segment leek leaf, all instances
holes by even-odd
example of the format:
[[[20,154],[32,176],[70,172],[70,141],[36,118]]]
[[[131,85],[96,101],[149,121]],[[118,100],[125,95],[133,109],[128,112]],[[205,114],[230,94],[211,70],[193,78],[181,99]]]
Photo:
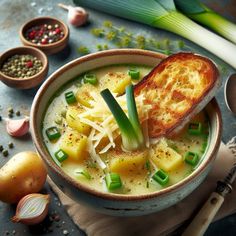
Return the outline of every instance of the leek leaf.
[[[105,0],[74,0],[75,4],[88,7],[121,17],[143,23],[150,25],[154,27],[170,31],[190,40],[211,52],[235,68],[236,68],[236,46],[232,43],[217,35],[197,24],[181,13],[174,9],[174,0]],[[230,27],[226,27],[225,20],[215,15],[214,19],[217,18],[225,27],[220,28],[225,35],[229,34],[231,36],[231,40],[236,39],[234,32],[231,34],[230,31],[236,27],[230,23]],[[216,27],[217,23],[212,22],[212,25]],[[196,16],[199,15],[197,14],[191,14]],[[207,14],[204,18],[208,18]],[[205,14],[198,14],[204,16]]]
[[[182,0],[175,0],[176,5],[178,9],[179,9],[185,14],[192,19],[206,26],[220,34],[234,43],[236,43],[236,24],[234,24],[228,20],[212,10],[197,0],[186,1]]]

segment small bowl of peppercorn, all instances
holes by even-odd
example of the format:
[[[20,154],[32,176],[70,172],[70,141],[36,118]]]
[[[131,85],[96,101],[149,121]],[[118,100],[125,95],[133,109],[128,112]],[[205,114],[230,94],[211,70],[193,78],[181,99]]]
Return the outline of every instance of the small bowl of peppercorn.
[[[39,85],[45,78],[48,72],[48,60],[46,55],[40,50],[34,47],[22,46],[23,47],[18,47],[10,49],[6,51],[0,55],[0,80],[4,83],[10,87],[21,89],[27,89],[35,87]]]
[[[20,32],[20,38],[23,44],[27,46],[30,46],[35,47],[41,50],[48,55],[56,53],[64,49],[66,46],[68,42],[69,38],[69,29],[67,25],[60,20],[52,17],[39,17],[31,20],[27,22],[21,27]]]

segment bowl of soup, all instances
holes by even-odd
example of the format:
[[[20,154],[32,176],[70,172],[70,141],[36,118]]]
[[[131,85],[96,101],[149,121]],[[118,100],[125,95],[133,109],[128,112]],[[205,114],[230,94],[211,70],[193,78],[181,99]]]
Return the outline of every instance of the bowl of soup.
[[[132,151],[128,151],[123,148],[119,128],[99,92],[108,88],[115,97],[122,109],[126,112],[125,88],[130,84],[136,84],[167,56],[162,54],[150,51],[131,49],[118,49],[95,53],[77,59],[65,65],[51,75],[43,84],[36,95],[31,110],[31,124],[33,141],[39,154],[46,164],[49,175],[56,185],[67,195],[79,203],[86,205],[99,212],[112,215],[123,216],[135,216],[148,214],[162,210],[175,204],[191,193],[205,179],[211,168],[219,148],[221,137],[221,114],[215,98],[201,111],[197,114],[177,133],[171,136],[154,139],[149,138],[144,126],[145,147]],[[142,117],[148,108],[143,102],[143,96],[135,97],[138,115]]]

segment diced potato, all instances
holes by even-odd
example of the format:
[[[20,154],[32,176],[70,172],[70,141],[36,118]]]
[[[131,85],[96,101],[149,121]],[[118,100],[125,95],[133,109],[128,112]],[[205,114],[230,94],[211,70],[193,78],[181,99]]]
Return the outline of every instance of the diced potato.
[[[165,171],[172,171],[176,169],[183,163],[183,159],[182,156],[173,149],[169,147],[168,146],[168,145],[164,139],[162,139],[151,151],[151,155],[150,155],[152,160],[157,167],[164,170]]]
[[[87,135],[89,135],[88,134],[90,130],[90,126],[81,122],[78,116],[78,114],[82,113],[84,111],[82,107],[74,106],[69,106],[66,115],[66,119],[68,126],[76,130],[80,133]]]
[[[63,136],[60,143],[60,147],[63,151],[67,153],[69,157],[70,158],[76,161],[80,161],[86,158],[87,156],[87,137],[84,135],[79,133],[79,132],[72,130],[68,130]]]
[[[113,156],[111,153],[111,158],[109,166],[112,173],[113,172],[121,174],[130,174],[130,172],[137,172],[145,168],[145,164],[147,160],[148,151],[137,151],[135,152],[131,152],[129,153],[127,152],[116,153],[115,151]]]
[[[125,73],[121,72],[108,72],[104,77],[100,79],[100,83],[103,89],[104,88],[108,88],[113,92],[119,94],[119,95],[124,93],[127,85],[131,84],[131,77]]]
[[[84,106],[91,108],[91,106],[89,102],[89,101],[93,99],[92,98],[90,94],[90,91],[95,91],[95,89],[94,85],[92,85],[88,83],[87,84],[83,84],[82,87],[79,88],[76,94],[76,98],[79,103]]]

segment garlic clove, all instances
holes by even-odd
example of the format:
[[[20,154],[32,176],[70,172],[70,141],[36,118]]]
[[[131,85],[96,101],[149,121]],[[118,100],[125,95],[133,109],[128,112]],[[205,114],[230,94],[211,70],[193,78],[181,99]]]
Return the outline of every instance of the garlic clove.
[[[29,118],[25,118],[16,120],[8,119],[6,121],[6,127],[8,134],[14,137],[19,137],[25,135],[29,130]]]
[[[20,200],[17,206],[15,216],[12,217],[12,221],[15,223],[20,222],[24,224],[30,225],[37,224],[43,221],[47,215],[48,213],[48,208],[50,199],[50,195],[38,194],[28,194]]]
[[[87,22],[88,18],[88,14],[84,9],[80,7],[76,7],[68,6],[68,19],[69,23],[73,25],[78,27],[83,25]]]

